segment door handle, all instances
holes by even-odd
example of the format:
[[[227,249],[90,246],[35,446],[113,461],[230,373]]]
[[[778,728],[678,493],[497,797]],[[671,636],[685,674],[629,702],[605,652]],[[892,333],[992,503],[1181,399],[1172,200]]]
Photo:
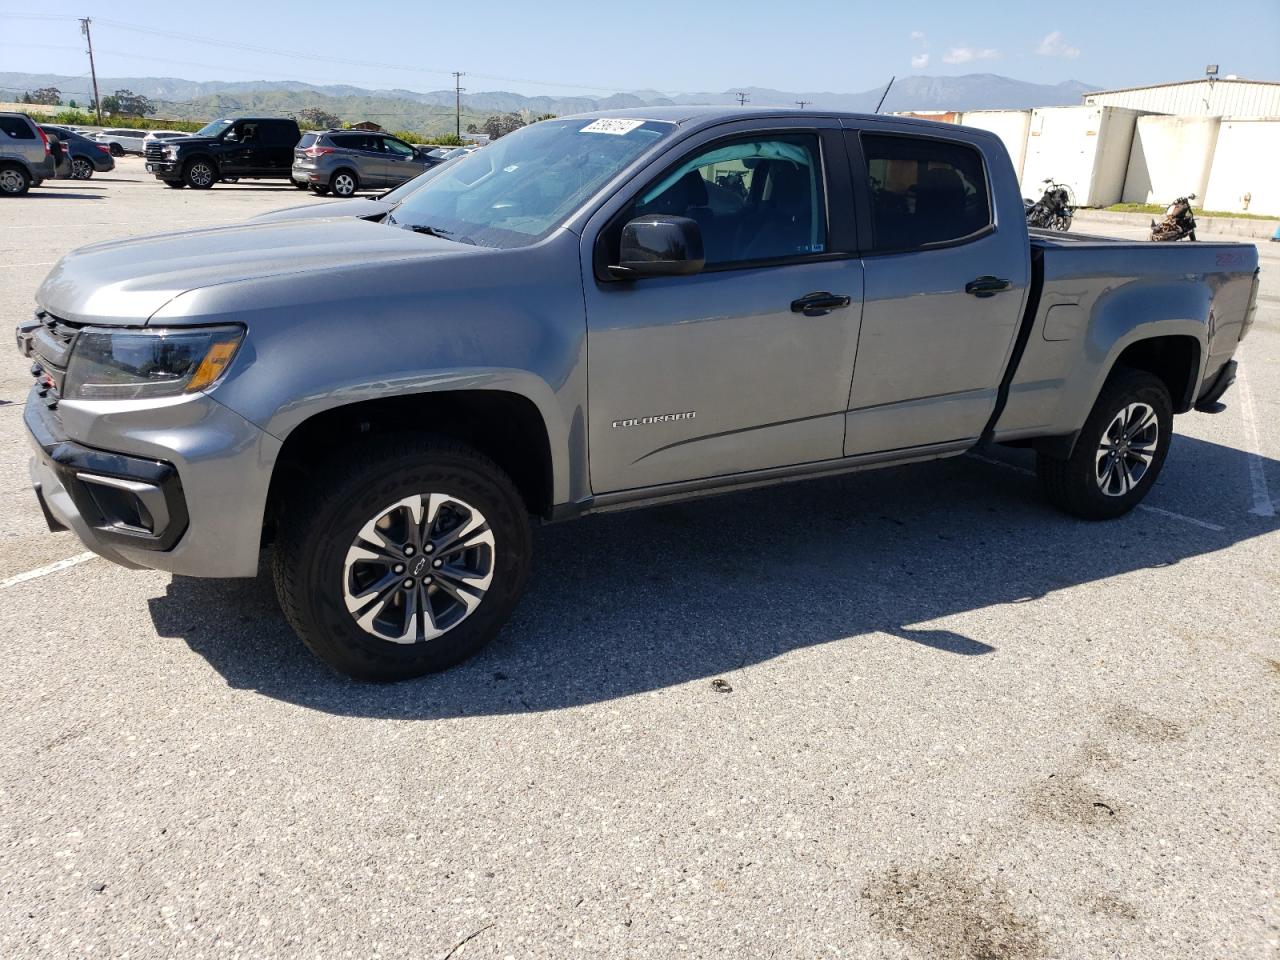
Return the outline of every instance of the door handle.
[[[792,312],[801,313],[807,316],[816,316],[824,314],[832,310],[849,306],[852,299],[846,295],[836,295],[824,291],[809,294],[792,301],[790,307]]]
[[[1010,280],[989,276],[984,276],[975,279],[966,284],[965,289],[966,293],[982,298],[990,297],[997,293],[1010,289],[1012,285]]]

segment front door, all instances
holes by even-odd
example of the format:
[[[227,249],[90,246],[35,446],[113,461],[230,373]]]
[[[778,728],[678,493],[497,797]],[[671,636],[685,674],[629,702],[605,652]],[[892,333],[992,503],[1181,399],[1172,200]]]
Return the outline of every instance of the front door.
[[[856,133],[848,132],[856,188],[868,202],[871,238],[864,262],[866,283],[862,327],[849,405],[845,453],[853,455],[969,440],[979,437],[992,411],[1018,326],[1031,270],[1024,229],[1000,229],[993,214],[991,182],[982,154],[969,143],[933,136]]]
[[[408,144],[391,137],[381,137],[380,141],[383,161],[383,185],[390,187],[397,186],[421,172],[421,166],[415,162],[416,156],[413,148]]]
[[[238,122],[223,135],[223,142],[226,148],[219,162],[220,173],[227,176],[247,176],[259,173],[257,159],[259,148],[259,121],[249,120]]]
[[[862,299],[862,266],[850,249],[847,162],[839,135],[793,126],[715,138],[705,133],[680,160],[649,177],[601,231],[599,250],[615,264],[622,224],[635,216],[659,213],[687,217],[699,223],[708,263],[697,275],[610,282],[590,271],[586,277],[590,405],[589,440],[592,490],[598,494],[840,458]],[[807,307],[805,297],[824,295],[825,305]]]

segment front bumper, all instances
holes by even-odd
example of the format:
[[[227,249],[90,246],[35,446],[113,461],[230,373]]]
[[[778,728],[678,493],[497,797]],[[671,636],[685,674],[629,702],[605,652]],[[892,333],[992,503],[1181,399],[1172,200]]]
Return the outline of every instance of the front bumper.
[[[147,401],[60,401],[51,409],[38,383],[30,392],[24,415],[33,449],[29,470],[34,491],[51,529],[70,528],[91,551],[126,567],[157,569],[194,577],[256,576],[267,490],[280,442],[208,396],[198,395]]]
[[[157,179],[168,180],[174,180],[181,179],[181,164],[176,161],[148,161],[145,165],[146,172],[153,174]]]

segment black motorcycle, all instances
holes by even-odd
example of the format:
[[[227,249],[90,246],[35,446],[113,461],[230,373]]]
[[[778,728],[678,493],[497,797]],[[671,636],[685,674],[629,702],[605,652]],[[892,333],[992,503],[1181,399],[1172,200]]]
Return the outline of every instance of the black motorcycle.
[[[1024,207],[1028,226],[1064,232],[1070,229],[1074,213],[1074,208],[1069,189],[1066,185],[1055,182],[1051,178],[1044,181],[1045,189],[1039,201],[1024,200]]]
[[[1151,231],[1150,240],[1155,241],[1177,241],[1185,237],[1192,241],[1196,241],[1196,222],[1190,202],[1198,197],[1194,194],[1179,198],[1167,208],[1164,218],[1158,223],[1153,219],[1151,223]]]

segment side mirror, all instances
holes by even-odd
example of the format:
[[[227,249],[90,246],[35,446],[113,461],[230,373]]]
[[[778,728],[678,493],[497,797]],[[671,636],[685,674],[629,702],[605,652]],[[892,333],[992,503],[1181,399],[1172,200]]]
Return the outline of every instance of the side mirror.
[[[620,279],[633,279],[645,276],[671,276],[697,274],[705,267],[705,258],[700,228],[696,221],[684,217],[654,214],[635,218],[624,226],[621,237],[619,264],[608,268],[611,274]]]

